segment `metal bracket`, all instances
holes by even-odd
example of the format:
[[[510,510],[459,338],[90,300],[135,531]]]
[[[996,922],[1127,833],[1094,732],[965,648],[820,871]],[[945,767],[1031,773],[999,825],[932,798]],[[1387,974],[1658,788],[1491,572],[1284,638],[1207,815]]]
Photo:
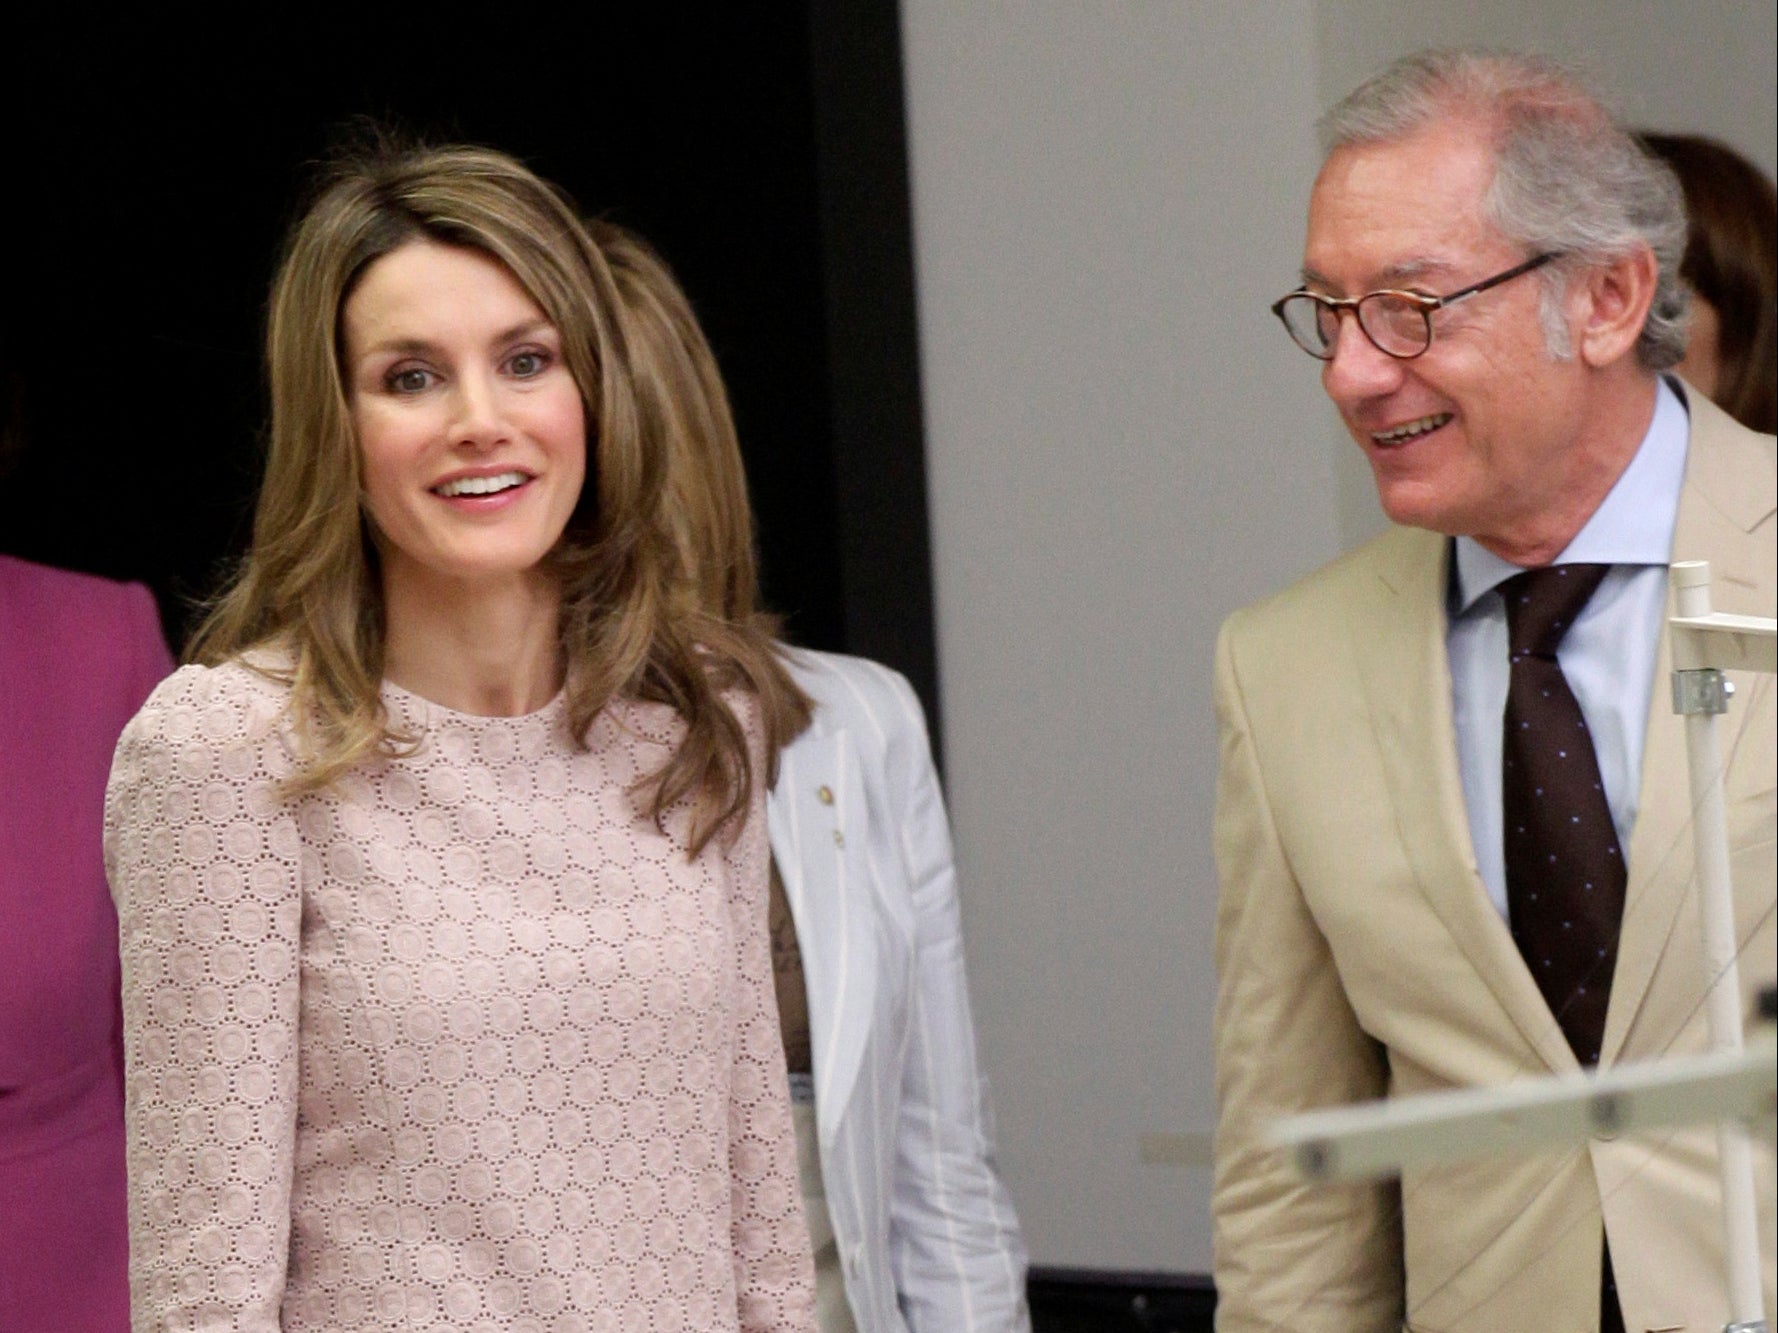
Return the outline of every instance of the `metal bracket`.
[[[1734,685],[1721,670],[1713,668],[1675,670],[1672,674],[1672,699],[1674,712],[1681,715],[1722,714],[1727,712],[1729,700],[1734,693]]]
[[[1763,1023],[1752,1030],[1749,1050],[1663,1057],[1656,1061],[1489,1086],[1445,1090],[1368,1104],[1331,1106],[1275,1121],[1268,1129],[1273,1142],[1288,1153],[1301,1175],[1312,1181],[1376,1179],[1441,1163],[1529,1153],[1546,1147],[1728,1117],[1747,1123],[1755,1133],[1770,1134],[1778,1117],[1773,1071],[1778,1065],[1778,1031]]]

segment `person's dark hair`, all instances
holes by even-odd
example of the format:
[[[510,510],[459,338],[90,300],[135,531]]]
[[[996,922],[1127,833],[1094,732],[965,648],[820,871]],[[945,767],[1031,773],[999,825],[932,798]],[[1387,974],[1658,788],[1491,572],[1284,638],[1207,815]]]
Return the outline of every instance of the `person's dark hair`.
[[[1770,435],[1778,426],[1778,187],[1755,166],[1723,143],[1703,136],[1644,132],[1638,136],[1645,149],[1670,165],[1682,185],[1688,213],[1688,238],[1680,270],[1681,278],[1717,311],[1719,318],[1719,375],[1714,400],[1746,426]]]

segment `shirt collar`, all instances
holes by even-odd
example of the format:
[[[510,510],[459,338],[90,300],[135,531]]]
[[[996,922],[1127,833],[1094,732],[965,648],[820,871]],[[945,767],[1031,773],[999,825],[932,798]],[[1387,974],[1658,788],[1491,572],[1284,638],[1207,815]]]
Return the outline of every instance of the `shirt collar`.
[[[1593,515],[1553,563],[1592,563],[1665,566],[1670,559],[1689,438],[1689,418],[1682,399],[1663,375],[1658,381],[1656,410],[1636,454]],[[1489,551],[1466,535],[1454,539],[1452,606],[1454,614],[1466,613],[1478,599],[1523,569]]]

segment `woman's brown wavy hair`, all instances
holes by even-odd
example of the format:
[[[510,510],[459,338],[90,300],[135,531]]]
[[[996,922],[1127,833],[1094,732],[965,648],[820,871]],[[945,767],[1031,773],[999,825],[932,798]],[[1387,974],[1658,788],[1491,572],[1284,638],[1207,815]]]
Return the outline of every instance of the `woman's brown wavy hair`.
[[[760,608],[755,533],[743,461],[729,399],[715,356],[681,285],[660,255],[639,236],[609,221],[593,220],[587,225],[607,260],[626,310],[632,356],[643,381],[664,388],[666,526],[673,538],[684,577],[674,591],[685,602],[678,612],[712,635],[747,626],[769,641],[775,637],[779,622]],[[752,682],[761,695],[773,754],[808,725],[812,705],[774,655],[769,669]]]
[[[617,697],[668,704],[684,720],[684,737],[653,780],[651,813],[661,823],[669,806],[689,801],[691,854],[743,817],[762,774],[754,772],[743,726],[723,694],[737,689],[758,694],[765,714],[770,768],[787,724],[783,674],[765,625],[696,613],[665,484],[681,386],[661,374],[653,357],[635,354],[641,339],[608,261],[567,196],[506,154],[475,146],[375,148],[335,163],[287,239],[270,297],[266,346],[272,399],[269,445],[248,554],[196,633],[187,656],[211,665],[259,648],[258,667],[288,683],[300,767],[289,794],[321,789],[366,760],[410,752],[416,739],[394,730],[378,696],[384,658],[384,612],[377,554],[361,504],[361,466],[341,364],[341,312],[358,279],[375,260],[419,238],[484,252],[508,270],[561,333],[564,357],[582,396],[588,428],[588,481],[549,562],[562,580],[561,630],[570,726],[582,744],[598,712]]]
[[[1771,179],[1728,145],[1703,136],[1646,132],[1638,136],[1645,148],[1673,168],[1683,190],[1688,214],[1688,240],[1679,271],[1685,282],[1716,309],[1719,317],[1717,403],[1748,428],[1771,435],[1778,426],[1778,190]]]

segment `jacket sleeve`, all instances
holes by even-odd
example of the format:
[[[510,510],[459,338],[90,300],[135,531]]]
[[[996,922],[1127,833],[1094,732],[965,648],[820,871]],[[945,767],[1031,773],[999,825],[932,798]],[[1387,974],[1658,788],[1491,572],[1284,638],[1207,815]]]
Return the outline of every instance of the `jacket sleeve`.
[[[769,866],[761,726],[749,699],[730,698],[745,721],[754,778],[752,800],[744,823],[725,852],[729,863],[729,908],[735,946],[734,1060],[730,1078],[729,1147],[732,1246],[739,1325],[742,1333],[815,1333],[812,1254],[798,1184],[797,1155],[771,964],[768,920]]]
[[[287,1264],[296,1098],[301,858],[294,818],[279,797],[267,756],[280,742],[249,742],[249,706],[212,688],[217,673],[187,667],[156,691],[120,739],[105,802],[106,869],[119,916],[124,1026],[131,1305],[136,1333],[179,1330],[277,1331]]]
[[[888,682],[885,781],[915,917],[915,955],[891,1208],[891,1264],[902,1309],[912,1333],[1023,1333],[1031,1327],[1025,1296],[1026,1254],[1012,1201],[995,1168],[992,1117],[986,1085],[979,1068],[967,984],[951,835],[920,705],[905,678],[872,666]]]
[[[1217,645],[1215,683],[1221,754],[1215,821],[1215,848],[1221,882],[1215,944],[1218,987],[1214,1032],[1219,1110],[1212,1200],[1218,1333],[1394,1333],[1402,1327],[1404,1305],[1398,1189],[1394,1184],[1305,1184],[1264,1137],[1266,1125],[1279,1116],[1321,1106],[1379,1098],[1387,1089],[1383,1050],[1361,1028],[1344,991],[1334,958],[1306,902],[1277,828],[1242,691],[1236,649],[1238,619],[1224,626]]]

